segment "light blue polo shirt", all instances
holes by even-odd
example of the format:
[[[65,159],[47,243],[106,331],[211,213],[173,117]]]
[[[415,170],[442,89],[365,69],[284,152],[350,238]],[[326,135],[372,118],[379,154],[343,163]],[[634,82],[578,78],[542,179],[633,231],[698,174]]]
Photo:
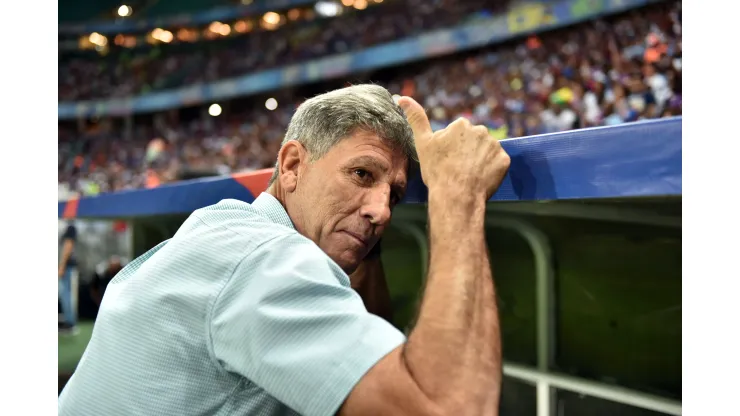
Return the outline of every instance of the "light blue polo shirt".
[[[60,416],[168,415],[284,415],[333,416],[357,382],[380,359],[405,341],[404,335],[387,322],[367,312],[359,295],[351,289],[348,276],[314,243],[297,232],[280,202],[265,192],[251,204],[229,199],[194,212],[171,238],[130,263],[109,283],[89,344],[75,372],[58,400]]]

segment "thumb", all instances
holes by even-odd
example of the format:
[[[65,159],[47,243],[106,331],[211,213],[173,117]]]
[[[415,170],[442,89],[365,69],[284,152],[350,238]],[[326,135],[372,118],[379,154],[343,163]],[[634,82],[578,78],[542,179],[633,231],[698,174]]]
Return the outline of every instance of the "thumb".
[[[430,123],[423,107],[412,98],[410,97],[404,96],[399,99],[398,104],[404,112],[413,132],[415,139],[432,134],[432,129]]]

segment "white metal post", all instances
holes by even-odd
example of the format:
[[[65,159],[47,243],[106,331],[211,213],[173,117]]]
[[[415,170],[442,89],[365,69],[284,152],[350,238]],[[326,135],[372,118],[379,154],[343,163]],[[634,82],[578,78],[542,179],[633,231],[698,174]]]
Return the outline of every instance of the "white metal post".
[[[557,388],[607,400],[672,415],[681,415],[682,407],[680,402],[670,399],[612,385],[560,374],[545,372],[506,362],[504,366],[504,375],[537,385],[544,384]]]
[[[486,227],[506,228],[516,231],[527,241],[533,253],[536,275],[537,323],[537,368],[533,369],[512,363],[505,363],[503,367],[504,375],[522,381],[535,384],[537,396],[537,416],[553,416],[556,409],[554,405],[555,389],[557,388],[672,415],[681,415],[681,403],[678,401],[633,390],[581,378],[549,372],[555,357],[555,324],[554,269],[552,261],[552,251],[548,239],[541,231],[525,221],[489,211],[487,214]],[[425,222],[425,211],[410,211],[394,213],[396,220],[401,220],[393,225],[411,234],[422,252],[423,269],[425,274],[428,260],[428,243],[425,231],[419,227],[418,222]]]
[[[552,262],[552,251],[548,240],[544,233],[527,222],[513,218],[504,218],[488,211],[486,221],[486,226],[510,229],[516,231],[529,245],[532,251],[535,265],[536,283],[536,328],[537,368],[542,372],[548,372],[555,357],[555,327],[554,268]],[[537,405],[537,416],[553,416],[555,412],[554,401],[555,392],[546,381],[542,380],[536,383]]]

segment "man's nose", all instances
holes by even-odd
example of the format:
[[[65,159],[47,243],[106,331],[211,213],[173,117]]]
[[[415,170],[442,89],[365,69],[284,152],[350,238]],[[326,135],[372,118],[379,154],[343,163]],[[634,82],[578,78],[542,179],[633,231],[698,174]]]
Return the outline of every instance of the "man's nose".
[[[391,216],[390,201],[390,186],[382,186],[374,189],[369,192],[363,205],[360,210],[360,215],[364,218],[368,219],[371,224],[382,227],[386,226],[390,220]]]

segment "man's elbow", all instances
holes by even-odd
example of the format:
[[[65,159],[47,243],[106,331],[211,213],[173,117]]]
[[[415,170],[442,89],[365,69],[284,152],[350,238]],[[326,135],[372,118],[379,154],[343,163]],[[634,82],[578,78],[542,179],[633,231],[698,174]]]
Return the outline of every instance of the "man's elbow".
[[[403,359],[402,346],[394,350],[382,359],[364,375],[352,391],[338,412],[338,416],[364,416],[387,415],[429,416],[446,416],[452,414],[451,410],[429,397],[424,393],[408,371]]]

